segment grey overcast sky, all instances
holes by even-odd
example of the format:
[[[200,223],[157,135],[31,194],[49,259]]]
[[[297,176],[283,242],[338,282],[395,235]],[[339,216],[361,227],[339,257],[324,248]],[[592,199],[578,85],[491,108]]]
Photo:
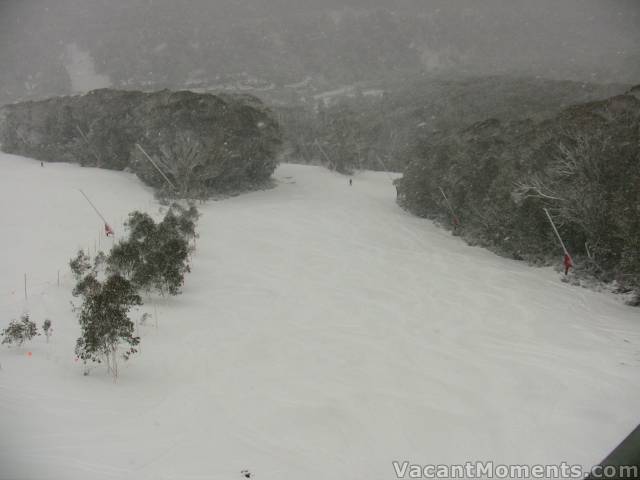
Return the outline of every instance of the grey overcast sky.
[[[64,70],[69,71],[69,45],[74,44],[94,62],[96,73],[108,77],[115,86],[151,83],[178,88],[195,79],[241,75],[284,84],[310,76],[321,78],[331,85],[372,79],[390,71],[477,75],[515,73],[553,78],[600,82],[640,83],[640,0],[212,0],[120,0],[0,0],[0,76],[6,98],[20,97],[25,84],[32,89],[65,88]]]

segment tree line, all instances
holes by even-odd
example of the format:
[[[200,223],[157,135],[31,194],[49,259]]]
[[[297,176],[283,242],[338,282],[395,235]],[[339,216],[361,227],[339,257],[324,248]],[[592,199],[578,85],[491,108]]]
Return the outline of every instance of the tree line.
[[[551,119],[540,122],[530,120],[511,122],[488,120],[419,147],[397,184],[399,204],[415,214],[454,226],[457,233],[471,243],[489,248],[503,255],[540,264],[548,264],[562,252],[542,210],[547,207],[556,222],[568,249],[574,257],[578,273],[584,273],[607,282],[616,281],[621,292],[640,291],[640,133],[640,86],[607,100],[570,107]],[[631,303],[640,304],[639,295]]]
[[[51,98],[43,101],[18,103],[0,108],[0,141],[3,151],[47,161],[55,160],[117,170],[130,169],[146,183],[173,197],[184,198],[201,198],[216,194],[242,191],[260,188],[267,184],[277,164],[281,140],[281,131],[270,110],[257,98],[247,95],[215,95],[165,91],[149,93],[100,89],[81,96]]]
[[[461,77],[455,78],[433,77],[400,82],[376,82],[358,85],[332,97],[320,97],[313,101],[292,103],[273,108],[283,132],[284,157],[290,161],[325,165],[342,173],[348,173],[360,169],[403,171],[416,151],[426,145],[435,143],[443,136],[454,133],[485,119],[494,118],[503,121],[530,119],[538,121],[551,118],[570,105],[603,99],[625,91],[629,87],[617,85],[600,85],[513,76],[493,76],[489,77]]]

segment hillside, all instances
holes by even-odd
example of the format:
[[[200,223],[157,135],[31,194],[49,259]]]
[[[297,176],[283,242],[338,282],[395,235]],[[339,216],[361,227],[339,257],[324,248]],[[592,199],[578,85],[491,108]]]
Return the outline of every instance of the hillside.
[[[332,95],[304,96],[284,105],[276,103],[274,109],[282,125],[287,157],[292,161],[327,164],[332,163],[339,171],[347,171],[357,168],[403,171],[421,145],[435,144],[438,140],[486,119],[497,119],[502,121],[531,120],[540,121],[551,118],[572,105],[608,98],[626,92],[630,87],[616,84],[607,85],[507,75],[491,75],[478,77],[448,76],[419,76],[402,81],[373,81],[337,91]],[[260,93],[266,99],[270,95]]]
[[[109,246],[112,240],[98,239],[103,225],[76,189],[83,188],[102,209],[120,237],[123,217],[133,208],[159,214],[151,192],[131,174],[59,163],[45,163],[0,153],[0,217],[3,227],[0,262],[0,329],[27,308],[38,323],[49,316],[55,332],[49,344],[41,336],[25,348],[0,348],[0,423],[6,435],[0,437],[0,479],[134,480],[240,478],[240,471],[247,468],[259,479],[393,478],[393,460],[420,463],[462,463],[471,458],[521,464],[595,464],[636,426],[639,414],[640,325],[636,311],[608,295],[564,285],[552,269],[536,269],[468,245],[425,220],[407,214],[395,204],[395,190],[388,174],[366,172],[356,175],[351,188],[344,177],[321,168],[283,164],[276,171],[277,188],[200,206],[198,249],[182,296],[170,301],[156,299],[143,307],[155,320],[140,328],[142,352],[126,364],[116,385],[101,366],[85,377],[72,352],[80,329],[69,305],[72,281],[64,265],[79,247]],[[28,301],[22,299],[26,272]],[[61,269],[61,287],[55,284]]]

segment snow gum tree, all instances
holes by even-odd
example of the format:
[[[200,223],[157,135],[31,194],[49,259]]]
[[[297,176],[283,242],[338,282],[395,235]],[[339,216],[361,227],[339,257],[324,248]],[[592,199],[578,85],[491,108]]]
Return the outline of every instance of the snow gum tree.
[[[196,238],[195,225],[198,215],[197,209],[193,206],[188,209],[174,204],[169,210],[162,221],[156,224],[148,214],[136,211],[131,213],[127,222],[129,237],[114,247],[107,261],[108,271],[122,275],[129,280],[138,288],[146,292],[157,291],[162,294],[178,295],[184,280],[184,275],[190,271],[188,260],[191,252],[190,240]]]
[[[82,296],[83,302],[76,310],[81,328],[82,333],[76,343],[75,354],[85,362],[90,361],[100,363],[104,360],[115,381],[118,375],[118,359],[120,355],[126,360],[135,353],[140,342],[140,338],[134,335],[135,324],[128,318],[128,313],[132,307],[143,304],[134,285],[128,280],[117,274],[110,275],[104,282],[100,282],[92,272],[81,281],[82,285],[74,290],[74,294]]]

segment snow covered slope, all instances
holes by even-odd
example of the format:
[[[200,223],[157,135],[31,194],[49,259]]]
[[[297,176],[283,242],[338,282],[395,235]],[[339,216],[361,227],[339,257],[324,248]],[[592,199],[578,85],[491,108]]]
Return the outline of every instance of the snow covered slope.
[[[131,175],[60,164],[46,164],[0,154],[0,328],[28,308],[39,325],[47,316],[53,320],[54,334],[49,345],[42,336],[24,348],[0,348],[0,479],[235,479],[247,468],[259,479],[395,479],[392,460],[437,463],[491,460],[502,463],[596,463],[640,421],[640,320],[638,312],[610,296],[564,285],[552,269],[535,269],[467,245],[426,221],[408,215],[395,205],[395,190],[385,173],[362,173],[349,188],[346,178],[316,167],[282,165],[277,172],[278,188],[203,205],[198,250],[182,296],[158,303],[157,322],[140,328],[142,352],[123,367],[117,385],[97,366],[86,378],[72,353],[79,329],[69,304],[72,281],[64,265],[79,247],[97,247],[101,223],[76,189],[83,188],[121,234],[121,221],[132,208],[159,212],[151,193]],[[24,272],[27,276],[28,301],[24,301]],[[143,308],[155,314],[151,302]]]

